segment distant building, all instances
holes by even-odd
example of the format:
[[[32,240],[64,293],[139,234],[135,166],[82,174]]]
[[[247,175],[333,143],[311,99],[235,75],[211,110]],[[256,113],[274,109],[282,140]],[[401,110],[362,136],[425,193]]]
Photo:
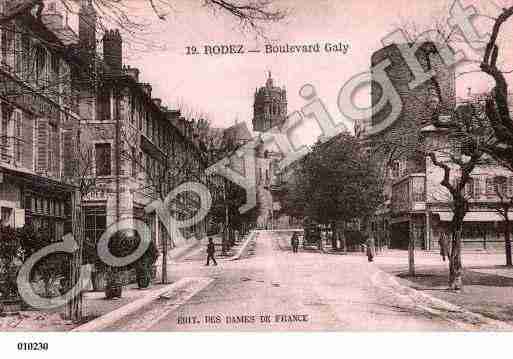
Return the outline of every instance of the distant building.
[[[254,103],[253,130],[256,132],[265,132],[274,127],[280,126],[285,122],[287,115],[287,98],[285,86],[282,88],[275,86],[273,78],[271,76],[271,72],[269,72],[269,76],[264,86],[255,91],[254,98]]]

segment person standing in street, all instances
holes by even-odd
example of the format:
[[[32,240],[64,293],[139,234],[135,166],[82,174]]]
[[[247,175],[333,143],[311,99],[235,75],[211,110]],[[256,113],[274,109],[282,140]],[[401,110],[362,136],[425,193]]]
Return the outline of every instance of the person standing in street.
[[[369,235],[367,238],[365,243],[366,247],[366,252],[368,259],[369,262],[373,262],[373,261],[375,254],[375,241],[372,233],[371,231]]]
[[[294,232],[291,239],[291,244],[293,252],[293,253],[297,253],[298,252],[299,240],[298,236],[296,232]]]
[[[439,240],[440,254],[442,257],[444,262],[446,259],[446,257],[449,257],[449,238],[447,234],[443,231],[440,234]]]
[[[212,238],[210,237],[208,238],[207,253],[207,261],[206,266],[209,266],[210,260],[211,258],[215,266],[217,266],[217,263],[214,256],[215,252],[215,245]]]

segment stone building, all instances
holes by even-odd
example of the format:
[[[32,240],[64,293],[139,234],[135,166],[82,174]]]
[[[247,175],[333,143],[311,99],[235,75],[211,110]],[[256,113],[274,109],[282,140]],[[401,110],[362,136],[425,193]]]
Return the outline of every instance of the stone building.
[[[457,108],[455,92],[455,73],[452,67],[446,66],[435,44],[426,41],[419,48],[415,55],[425,71],[433,70],[434,75],[431,79],[416,87],[410,89],[410,84],[415,78],[400,53],[400,47],[409,45],[390,45],[374,53],[371,59],[372,67],[385,60],[390,61],[390,65],[386,68],[386,72],[401,100],[402,110],[397,119],[383,131],[364,138],[382,170],[385,182],[385,203],[377,211],[371,225],[379,242],[387,243],[393,248],[407,248],[409,241],[413,238],[418,248],[430,250],[437,247],[440,233],[449,229],[448,224],[452,217],[450,209],[450,199],[441,186],[441,170],[432,164],[429,159],[415,149],[428,146],[436,141],[437,146],[451,149],[447,132],[432,125],[432,116],[446,117],[451,115]],[[465,219],[464,234],[464,244],[466,248],[472,247],[487,248],[491,243],[500,244],[499,228],[501,220],[497,214],[486,208],[495,201],[490,184],[494,176],[500,174],[509,176],[505,170],[488,161],[474,171],[473,189],[468,191],[475,197],[471,199],[472,209]],[[385,120],[391,112],[390,106],[385,106],[383,110],[372,114],[372,124],[376,125]],[[382,94],[380,85],[373,83],[371,97],[373,105],[378,103]],[[435,107],[442,100],[440,113],[435,113]]]
[[[81,141],[90,153],[92,165],[89,174],[95,181],[94,188],[85,196],[86,238],[90,241],[97,241],[107,227],[120,220],[134,218],[143,220],[150,225],[154,239],[161,244],[163,237],[168,235],[164,225],[158,218],[156,212],[146,213],[145,207],[153,201],[164,200],[171,191],[183,183],[191,181],[207,183],[203,172],[206,166],[200,147],[174,124],[181,119],[179,111],[170,110],[164,106],[161,99],[152,97],[152,85],[140,82],[140,70],[123,64],[123,41],[119,30],[106,30],[102,39],[103,57],[96,51],[96,15],[89,1],[82,1],[79,20],[78,51],[89,63],[85,65],[85,69],[93,69],[92,73],[83,72],[77,81],[81,87],[80,113],[83,120],[81,128]],[[195,196],[188,191],[187,195],[177,197],[172,202],[171,214],[178,220],[191,215],[200,204]],[[186,239],[195,234],[199,237],[204,230],[204,222],[183,230]],[[181,245],[177,238],[166,241],[171,246]]]
[[[68,182],[70,159],[69,155],[77,144],[78,102],[72,78],[81,64],[80,60],[64,40],[55,34],[45,17],[38,19],[30,13],[24,13],[0,28],[0,190],[1,224],[6,226],[21,227],[26,224],[33,225],[37,231],[46,230],[54,240],[60,240],[65,231],[70,231],[71,207],[71,199],[74,189]],[[12,9],[13,1],[0,0],[0,12],[6,14]]]
[[[284,123],[287,116],[287,99],[285,87],[281,88],[274,85],[274,81],[269,71],[269,75],[265,85],[257,90],[255,90],[254,99],[254,105],[253,130],[257,132],[265,132],[274,127],[280,126]]]
[[[254,104],[253,130],[258,133],[256,151],[256,163],[255,180],[257,191],[258,214],[257,225],[262,228],[288,228],[291,224],[290,218],[284,214],[280,212],[281,208],[279,196],[283,188],[280,178],[278,164],[284,157],[277,147],[276,149],[272,144],[268,145],[263,143],[260,138],[260,134],[269,131],[273,128],[278,128],[284,124],[288,116],[286,87],[276,87],[270,71],[265,85],[255,91]]]

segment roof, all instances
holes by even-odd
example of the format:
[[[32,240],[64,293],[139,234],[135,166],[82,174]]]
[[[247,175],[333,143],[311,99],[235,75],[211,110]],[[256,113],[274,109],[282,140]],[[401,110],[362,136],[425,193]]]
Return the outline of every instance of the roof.
[[[240,122],[224,130],[223,136],[227,140],[237,143],[251,141],[253,138],[245,122]]]

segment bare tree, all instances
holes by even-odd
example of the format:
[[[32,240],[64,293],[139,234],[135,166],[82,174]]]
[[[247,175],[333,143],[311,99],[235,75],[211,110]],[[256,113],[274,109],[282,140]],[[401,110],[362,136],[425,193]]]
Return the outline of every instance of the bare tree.
[[[246,29],[263,35],[265,24],[282,21],[286,18],[289,13],[288,9],[279,8],[273,0],[196,0],[215,14],[220,12],[226,14],[238,22],[243,30]],[[107,25],[116,26],[130,32],[142,30],[146,24],[137,20],[130,12],[130,1],[126,0],[89,0],[100,15],[102,27]],[[10,7],[8,11],[0,17],[0,26],[25,13],[35,11],[38,18],[44,12],[45,0],[20,0],[14,2],[14,6]],[[146,5],[151,8],[156,16],[161,20],[166,20],[170,13],[175,12],[176,2],[172,0],[143,0]],[[70,13],[77,14],[77,0],[58,0]]]
[[[509,20],[513,15],[513,6],[504,9],[495,20],[490,38],[486,47],[480,67],[482,71],[492,77],[495,83],[495,87],[492,92],[492,96],[486,101],[486,114],[494,131],[495,141],[488,146],[487,152],[504,165],[513,171],[513,122],[511,118],[508,102],[508,85],[504,73],[498,68],[499,48],[497,40],[502,28],[503,24]]]
[[[159,157],[145,156],[132,150],[131,144],[137,143],[136,135],[128,130],[122,128],[121,135],[121,160],[129,163],[131,175],[137,179],[140,184],[135,190],[142,195],[152,201],[156,200],[165,203],[166,198],[172,190],[185,183],[191,181],[207,184],[207,180],[203,170],[207,167],[202,153],[197,144],[182,134],[175,132],[168,151]],[[180,209],[195,207],[191,203],[196,202],[197,198],[192,198],[189,191],[186,195],[175,197],[171,203],[178,211],[171,213],[174,217],[179,216]],[[174,247],[174,238],[170,238],[171,243],[167,243],[167,235],[162,235],[162,282],[167,283],[167,251],[169,246]]]
[[[94,159],[92,145],[85,143],[80,144],[80,129],[76,134],[76,145],[66,149],[70,152],[68,161],[64,165],[64,181],[73,185],[76,189],[73,195],[72,202],[72,216],[73,234],[78,246],[78,250],[74,252],[70,270],[70,283],[72,287],[79,281],[83,260],[84,244],[85,215],[83,205],[86,198],[96,187],[96,177],[94,173],[95,160]],[[73,296],[67,306],[68,314],[68,318],[76,323],[82,322],[82,294],[80,291],[78,296]]]

